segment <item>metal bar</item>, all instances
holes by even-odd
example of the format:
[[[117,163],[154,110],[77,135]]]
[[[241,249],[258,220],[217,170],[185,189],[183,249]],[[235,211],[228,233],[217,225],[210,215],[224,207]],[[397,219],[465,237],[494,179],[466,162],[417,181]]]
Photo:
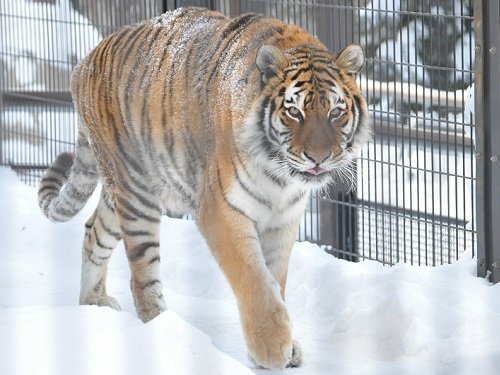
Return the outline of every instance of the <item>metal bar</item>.
[[[409,92],[407,96],[398,97],[399,100],[412,104],[422,104],[426,101],[434,101],[438,103],[444,103],[448,102],[456,104],[456,109],[463,109],[465,105],[465,94],[466,90],[459,89],[454,91],[442,90],[430,88],[418,84],[412,83],[393,81],[395,82],[383,82],[375,80],[358,78],[357,82],[363,92],[368,93],[372,98],[376,98],[399,95],[400,92]]]
[[[433,144],[440,145],[438,144],[444,145],[448,144],[455,145],[458,141],[466,147],[472,147],[474,143],[473,139],[471,137],[464,134],[451,134],[445,129],[441,130],[437,129],[428,130],[411,128],[406,124],[400,122],[396,125],[386,120],[377,121],[378,125],[375,131],[375,135],[392,135],[396,138],[401,138],[405,140],[424,140],[428,143],[425,145],[429,147]],[[394,129],[400,129],[401,133],[394,135]]]
[[[23,105],[27,105],[34,104],[41,102],[52,103],[57,104],[68,105],[72,106],[72,100],[71,93],[68,91],[51,92],[47,91],[5,91],[0,93],[0,97],[3,101],[5,106],[14,105],[22,99]]]
[[[495,283],[500,281],[500,232],[497,228],[500,218],[500,164],[500,128],[497,123],[500,116],[500,22],[500,4],[496,1],[485,1],[475,0],[476,61],[475,108],[477,150],[477,206],[477,230],[478,262],[477,271],[479,276],[484,277],[491,271],[490,281]]]
[[[231,17],[235,17],[241,14],[241,0],[229,0],[229,16]]]

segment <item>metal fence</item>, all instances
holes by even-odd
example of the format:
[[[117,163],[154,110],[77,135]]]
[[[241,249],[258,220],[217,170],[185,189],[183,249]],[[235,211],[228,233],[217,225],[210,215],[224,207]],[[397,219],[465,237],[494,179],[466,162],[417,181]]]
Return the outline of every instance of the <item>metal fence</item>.
[[[339,182],[323,196],[312,198],[298,237],[325,245],[326,251],[349,260],[373,259],[390,264],[401,261],[417,264],[435,265],[452,262],[467,249],[479,252],[485,264],[483,272],[495,262],[484,254],[488,235],[476,223],[489,220],[483,214],[492,202],[486,200],[476,203],[476,188],[481,199],[493,199],[491,188],[484,195],[484,182],[493,185],[495,175],[482,179],[487,173],[485,165],[478,163],[478,179],[476,179],[476,155],[491,152],[484,140],[488,139],[491,120],[485,113],[500,106],[494,102],[487,109],[474,103],[474,93],[497,100],[494,84],[485,88],[483,77],[475,77],[474,58],[479,55],[478,73],[496,69],[497,78],[499,65],[484,59],[476,47],[487,37],[498,42],[498,4],[476,0],[419,1],[415,0],[214,0],[147,1],[81,0],[10,0],[0,2],[0,165],[10,165],[27,183],[36,184],[42,171],[60,151],[74,148],[76,122],[68,87],[71,68],[103,37],[122,25],[153,17],[166,10],[188,5],[206,6],[232,16],[247,12],[260,12],[297,24],[317,36],[334,52],[353,41],[363,45],[367,56],[366,65],[358,80],[368,101],[374,127],[374,138],[357,163],[357,184],[354,188]],[[482,123],[477,143],[474,113]],[[474,89],[474,81],[481,82],[480,92]]]

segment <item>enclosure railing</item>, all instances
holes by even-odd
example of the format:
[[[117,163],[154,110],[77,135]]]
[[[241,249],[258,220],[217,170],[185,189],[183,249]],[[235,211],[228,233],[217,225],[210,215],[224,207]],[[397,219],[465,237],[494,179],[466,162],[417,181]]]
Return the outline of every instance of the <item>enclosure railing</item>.
[[[475,25],[477,35],[475,47],[476,57],[476,119],[477,141],[476,153],[477,165],[477,192],[478,254],[478,275],[484,277],[491,273],[490,281],[500,282],[500,139],[500,21],[500,5],[498,1],[482,1],[476,0],[475,5],[476,14]]]

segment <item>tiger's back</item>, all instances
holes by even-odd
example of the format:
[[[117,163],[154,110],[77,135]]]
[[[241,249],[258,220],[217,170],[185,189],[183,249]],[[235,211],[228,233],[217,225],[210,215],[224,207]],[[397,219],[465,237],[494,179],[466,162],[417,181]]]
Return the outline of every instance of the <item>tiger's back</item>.
[[[160,276],[159,227],[161,215],[167,212],[193,213],[198,226],[231,285],[238,301],[242,324],[251,357],[258,363],[271,368],[300,365],[301,357],[299,344],[292,340],[290,323],[284,302],[289,257],[310,190],[324,188],[337,175],[349,175],[351,162],[370,135],[366,102],[355,82],[355,76],[364,64],[364,56],[360,46],[350,45],[337,56],[329,52],[321,42],[302,29],[262,15],[250,14],[230,19],[218,13],[199,8],[180,8],[149,21],[125,27],[105,39],[76,67],[72,77],[72,95],[81,120],[76,155],[61,154],[40,184],[39,202],[43,212],[53,221],[67,221],[82,208],[100,179],[104,182],[101,199],[95,212],[86,224],[83,257],[80,303],[103,305],[119,308],[119,303],[106,292],[107,263],[116,244],[123,238],[131,270],[131,286],[138,315],[144,321],[150,320],[166,309]]]

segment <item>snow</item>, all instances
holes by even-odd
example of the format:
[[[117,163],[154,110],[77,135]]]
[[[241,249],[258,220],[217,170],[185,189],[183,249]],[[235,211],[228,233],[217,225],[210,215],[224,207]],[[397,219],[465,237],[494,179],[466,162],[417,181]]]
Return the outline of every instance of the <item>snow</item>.
[[[396,39],[389,39],[381,43],[375,52],[375,56],[394,65],[393,69],[395,70],[394,76],[399,78],[405,82],[416,82],[420,84],[429,84],[428,74],[424,66],[424,62],[418,51],[422,40],[429,36],[430,30],[419,20],[415,20],[410,22],[399,30],[398,34]]]
[[[144,325],[130,314],[118,314],[107,308],[103,309],[93,306],[75,307],[28,306],[16,308],[0,310],[0,345],[5,356],[0,365],[0,373],[5,374],[125,374],[251,374],[251,371],[214,348],[207,335],[187,323],[171,310],[163,314],[148,325]]]
[[[53,224],[42,216],[36,202],[36,190],[19,182],[13,173],[6,168],[0,168],[0,244],[0,374],[7,374],[183,374],[259,374],[328,375],[333,374],[497,374],[500,355],[500,287],[475,276],[476,262],[467,251],[457,263],[439,267],[412,267],[402,264],[387,268],[374,261],[350,263],[325,254],[317,245],[305,242],[296,244],[292,255],[287,293],[287,303],[294,326],[294,336],[301,342],[304,354],[304,367],[275,372],[256,368],[247,358],[235,300],[229,287],[193,222],[166,218],[162,223],[162,280],[169,310],[149,323],[143,324],[136,317],[129,288],[129,272],[122,244],[118,247],[110,263],[108,290],[123,305],[121,313],[104,307],[77,306],[84,221],[90,215],[98,197],[97,191],[82,213],[68,223]]]

